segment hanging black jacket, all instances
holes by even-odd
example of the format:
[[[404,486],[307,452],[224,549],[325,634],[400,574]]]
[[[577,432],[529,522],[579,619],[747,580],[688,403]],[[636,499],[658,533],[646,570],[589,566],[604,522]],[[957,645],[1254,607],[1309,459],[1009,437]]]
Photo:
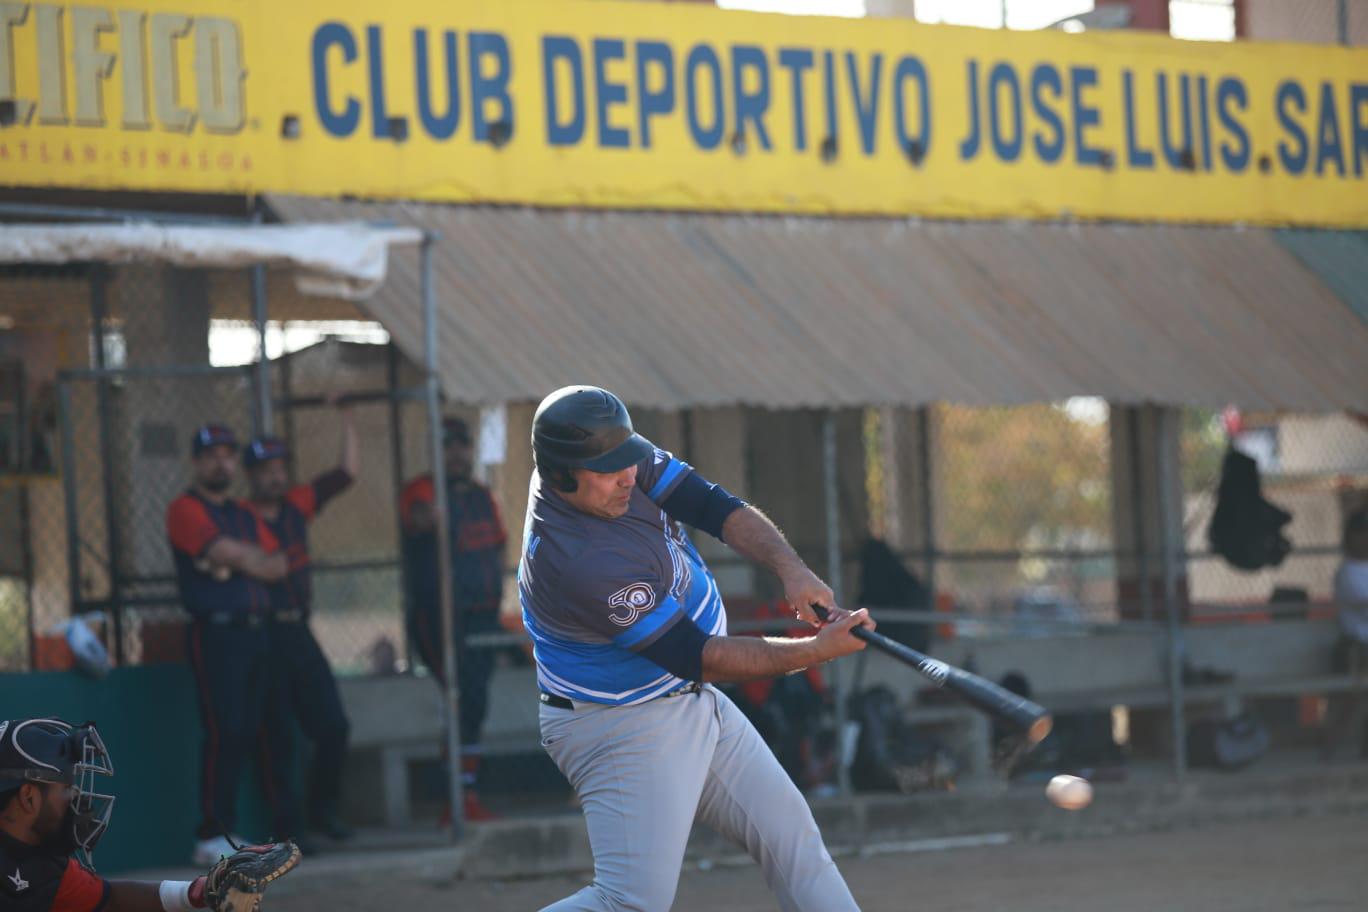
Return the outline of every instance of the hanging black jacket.
[[[1280,530],[1291,521],[1291,514],[1262,498],[1258,468],[1255,460],[1231,447],[1224,457],[1216,507],[1208,531],[1208,539],[1211,549],[1236,568],[1251,571],[1280,565],[1291,549],[1291,544]]]

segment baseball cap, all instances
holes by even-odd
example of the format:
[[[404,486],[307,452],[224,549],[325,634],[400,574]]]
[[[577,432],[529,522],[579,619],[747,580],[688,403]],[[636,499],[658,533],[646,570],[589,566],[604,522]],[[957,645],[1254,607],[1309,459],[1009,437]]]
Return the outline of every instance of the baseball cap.
[[[239,446],[236,436],[230,428],[219,424],[204,424],[196,430],[192,439],[192,454],[198,456],[204,451],[213,447],[223,445],[237,450]]]
[[[472,443],[469,427],[463,419],[456,417],[448,417],[443,420],[443,443],[448,444],[456,442],[468,445]]]
[[[287,457],[288,451],[286,444],[278,438],[266,436],[253,439],[244,450],[243,459],[244,465],[249,469],[274,459],[283,459]]]

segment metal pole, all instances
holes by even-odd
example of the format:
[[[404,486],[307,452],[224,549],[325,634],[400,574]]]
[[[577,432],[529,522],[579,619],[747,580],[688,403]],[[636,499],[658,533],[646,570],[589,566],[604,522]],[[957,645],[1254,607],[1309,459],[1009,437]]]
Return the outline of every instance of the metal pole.
[[[1349,7],[1348,0],[1338,0],[1337,7],[1337,27],[1339,44],[1347,46],[1350,44],[1349,33]]]
[[[254,367],[255,391],[255,407],[253,415],[254,433],[258,436],[272,433],[274,428],[269,363],[267,352],[267,311],[266,268],[262,263],[251,266],[251,283],[253,316],[258,336],[258,358]]]
[[[25,608],[28,654],[27,670],[33,671],[36,652],[34,589],[34,564],[32,542],[32,518],[31,489],[29,483],[20,483],[18,492],[19,496],[22,571],[25,591]]]
[[[918,465],[921,507],[923,554],[925,581],[931,604],[927,607],[932,611],[936,610],[936,578],[935,567],[936,551],[934,502],[931,459],[932,461],[930,406],[923,406],[918,409]]]
[[[120,512],[115,505],[114,447],[111,438],[111,424],[109,386],[108,378],[102,374],[97,381],[97,397],[99,448],[101,460],[107,549],[107,571],[109,582],[109,602],[113,632],[114,659],[117,665],[122,665],[124,660],[123,615],[120,580],[121,566],[121,539],[119,533]],[[92,334],[96,369],[101,372],[106,371],[104,324],[107,315],[106,298],[108,275],[102,266],[92,270],[91,289]]]
[[[67,549],[70,613],[75,614],[80,597],[80,570],[79,521],[73,415],[70,381],[63,380],[58,382],[58,403],[61,434],[61,452],[65,515],[67,531]]]
[[[1134,530],[1137,574],[1143,621],[1150,623],[1153,619],[1153,605],[1144,512],[1142,465],[1140,406],[1126,406],[1126,415],[1130,457],[1132,510],[1134,515]]]
[[[432,235],[425,235],[421,247],[420,262],[424,320],[424,359],[431,466],[434,486],[434,514],[436,521],[439,587],[442,628],[443,669],[446,682],[444,708],[448,762],[449,793],[452,801],[451,836],[453,841],[461,840],[463,825],[463,802],[457,708],[459,697],[457,682],[457,659],[454,646],[455,617],[449,543],[450,536],[441,413],[437,347],[438,329],[432,267]]]
[[[398,395],[400,362],[398,347],[391,341],[387,347],[386,372],[387,377],[391,466],[394,503],[398,504],[404,484],[402,421],[403,409]],[[402,519],[396,510],[396,545],[400,556],[399,569],[403,607],[406,612],[413,609],[408,604],[410,590],[409,567],[403,558],[404,534]],[[414,666],[414,648],[409,631],[409,624],[405,623],[403,627],[405,666],[411,670]]]
[[[839,495],[837,469],[837,432],[835,410],[827,410],[823,416],[823,468],[826,523],[826,550],[828,583],[834,592],[837,605],[843,602]],[[840,663],[829,665],[836,714],[838,763],[838,786],[842,794],[850,794],[849,765],[853,758],[853,745],[847,745],[847,710]]]
[[[282,352],[280,371],[281,399],[279,403],[282,413],[283,436],[286,444],[286,464],[288,477],[292,480],[296,477],[296,438],[295,413],[297,406],[293,404],[293,392],[292,359]],[[287,323],[283,320],[281,326],[282,340],[285,336]]]
[[[1160,533],[1166,619],[1167,671],[1171,719],[1172,755],[1174,779],[1180,786],[1185,778],[1187,762],[1184,732],[1184,702],[1182,677],[1183,643],[1181,628],[1178,621],[1179,601],[1177,586],[1177,566],[1175,548],[1182,547],[1183,542],[1175,542],[1173,534],[1173,506],[1171,498],[1173,478],[1170,445],[1174,427],[1174,413],[1172,408],[1151,406],[1155,415],[1157,446],[1157,475],[1159,489]]]

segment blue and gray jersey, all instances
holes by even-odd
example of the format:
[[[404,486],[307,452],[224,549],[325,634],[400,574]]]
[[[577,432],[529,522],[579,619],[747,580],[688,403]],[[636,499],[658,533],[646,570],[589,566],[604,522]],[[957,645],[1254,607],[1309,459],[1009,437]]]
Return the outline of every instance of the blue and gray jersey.
[[[686,534],[660,506],[694,469],[658,447],[652,457],[640,463],[627,514],[610,521],[577,511],[533,473],[519,571],[519,589],[525,626],[533,641],[540,689],[571,700],[617,705],[645,702],[688,683],[639,653],[686,616],[707,635],[726,635],[726,618],[716,582]]]

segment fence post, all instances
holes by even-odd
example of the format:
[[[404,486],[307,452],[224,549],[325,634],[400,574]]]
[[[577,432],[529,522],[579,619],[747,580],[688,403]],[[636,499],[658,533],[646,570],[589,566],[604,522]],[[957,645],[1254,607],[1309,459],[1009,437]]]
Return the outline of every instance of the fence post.
[[[267,308],[266,269],[263,264],[258,263],[250,267],[253,317],[257,333],[258,345],[258,358],[254,366],[255,396],[253,415],[255,437],[274,433],[273,408],[267,351]]]
[[[80,597],[80,558],[78,497],[71,389],[70,380],[58,380],[58,400],[59,424],[61,434],[61,454],[67,549],[69,608],[71,614],[75,614]]]
[[[1184,701],[1182,675],[1183,647],[1182,632],[1178,621],[1179,601],[1177,586],[1176,548],[1184,548],[1186,543],[1173,541],[1173,505],[1170,498],[1174,478],[1170,444],[1175,427],[1175,410],[1168,407],[1149,406],[1154,410],[1156,424],[1157,462],[1157,479],[1159,488],[1160,534],[1166,620],[1167,673],[1171,717],[1172,759],[1175,782],[1181,785],[1185,778],[1187,762],[1184,732]]]
[[[1141,406],[1125,406],[1130,459],[1132,507],[1134,522],[1136,569],[1138,579],[1142,618],[1145,623],[1153,622],[1153,604],[1148,554],[1143,493],[1141,433]]]
[[[917,419],[919,485],[921,490],[921,525],[925,582],[929,597],[928,610],[937,611],[936,564],[936,549],[933,477],[931,461],[932,457],[930,406],[924,405],[918,408]]]
[[[115,505],[114,455],[111,431],[109,384],[105,351],[104,325],[107,315],[106,301],[108,273],[104,266],[94,266],[91,272],[91,328],[96,370],[100,373],[96,381],[97,401],[97,418],[106,532],[109,591],[108,603],[112,624],[114,663],[122,666],[124,659],[123,614],[121,602],[121,538],[119,532],[120,515]]]
[[[449,793],[452,802],[451,835],[453,842],[461,839],[463,826],[463,802],[457,708],[459,696],[457,681],[457,659],[454,646],[455,616],[450,557],[450,535],[440,399],[437,347],[438,327],[432,269],[432,248],[434,236],[425,234],[420,250],[424,329],[425,386],[436,522],[439,588],[442,629],[443,668],[446,680],[444,710],[448,759],[447,766]]]
[[[399,374],[400,364],[398,348],[392,340],[387,346],[386,368],[390,438],[391,470],[393,489],[393,502],[398,505],[404,486],[402,419],[403,410],[399,397]],[[402,516],[396,511],[396,533],[399,556],[399,577],[401,585],[402,605],[409,610],[407,603],[410,591],[409,568],[403,556],[404,533]],[[410,670],[414,667],[415,652],[409,632],[409,626],[406,622],[403,627],[404,654],[406,665]]]
[[[829,409],[823,413],[823,467],[826,525],[826,549],[828,582],[839,605],[843,602],[839,493],[837,469],[837,431],[835,410]],[[843,682],[842,663],[833,663],[828,666],[832,683],[837,729],[838,784],[841,794],[850,794],[849,766],[847,744],[847,710]]]

